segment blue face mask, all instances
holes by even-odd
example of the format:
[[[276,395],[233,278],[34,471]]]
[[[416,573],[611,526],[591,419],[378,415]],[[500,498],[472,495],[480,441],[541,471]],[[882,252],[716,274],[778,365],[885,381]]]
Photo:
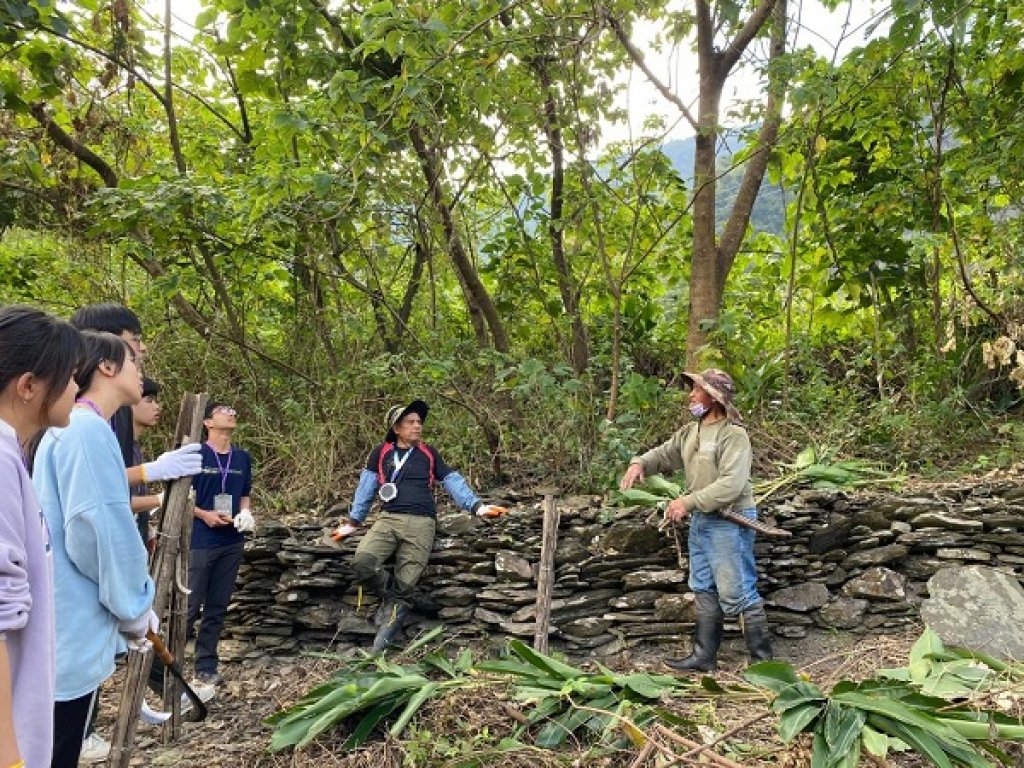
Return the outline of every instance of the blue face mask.
[[[688,410],[694,418],[700,418],[708,412],[708,407],[701,403],[693,403],[688,406]]]

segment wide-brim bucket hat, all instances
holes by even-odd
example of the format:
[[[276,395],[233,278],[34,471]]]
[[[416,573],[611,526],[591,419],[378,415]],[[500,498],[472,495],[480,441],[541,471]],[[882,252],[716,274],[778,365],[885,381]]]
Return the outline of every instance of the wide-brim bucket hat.
[[[734,383],[732,377],[724,371],[714,368],[709,368],[700,373],[690,372],[684,372],[681,377],[691,386],[697,386],[704,390],[714,400],[724,407],[729,417],[735,420],[741,420],[741,414],[732,403],[734,396]]]
[[[385,420],[387,429],[387,433],[385,438],[385,442],[396,442],[397,436],[394,431],[394,427],[402,418],[411,413],[415,413],[420,416],[421,421],[425,421],[430,407],[424,401],[416,399],[404,406],[400,405],[392,406],[387,412]]]

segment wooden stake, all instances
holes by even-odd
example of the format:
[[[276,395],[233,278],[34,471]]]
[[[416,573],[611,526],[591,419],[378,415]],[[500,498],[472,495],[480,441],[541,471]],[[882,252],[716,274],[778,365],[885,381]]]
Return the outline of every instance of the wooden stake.
[[[533,645],[535,650],[546,654],[548,650],[548,637],[550,625],[551,597],[554,581],[554,564],[558,533],[559,513],[553,495],[545,495],[543,503],[543,512],[544,516],[541,554],[538,573],[538,582],[536,602],[536,626]]]
[[[193,518],[191,510],[187,509],[181,519],[179,551],[177,555],[169,608],[166,619],[168,648],[182,667],[187,641],[187,616],[189,595],[183,588],[187,590],[190,546]],[[163,695],[164,711],[172,711],[172,717],[163,727],[162,741],[166,746],[179,736],[182,721],[181,712],[181,686],[174,676],[166,673]],[[195,504],[190,495],[189,504],[190,508]]]
[[[192,477],[172,480],[168,485],[158,529],[157,545],[151,568],[155,589],[153,609],[162,619],[171,603],[172,595],[175,590],[175,573],[180,555],[187,557],[187,550],[183,550],[181,533],[185,519],[190,523],[192,507],[191,493]],[[107,764],[111,768],[128,768],[134,747],[134,738],[141,704],[152,660],[152,653],[141,654],[132,652],[128,657],[124,688],[113,735],[111,752]],[[204,394],[184,396],[173,443],[177,446],[200,441],[204,411],[208,397]]]

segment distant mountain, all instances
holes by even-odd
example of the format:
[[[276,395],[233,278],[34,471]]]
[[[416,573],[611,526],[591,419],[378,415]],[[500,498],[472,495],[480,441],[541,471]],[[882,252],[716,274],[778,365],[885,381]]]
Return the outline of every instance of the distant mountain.
[[[783,191],[779,186],[770,184],[766,178],[762,184],[752,212],[751,225],[755,230],[777,235],[783,234],[785,221],[785,201]],[[692,186],[695,148],[695,139],[691,137],[684,139],[674,139],[664,144],[661,149],[687,184]],[[720,230],[734,201],[742,176],[742,164],[719,179],[716,224]],[[727,167],[734,152],[742,148],[738,138],[734,135],[719,144],[717,159],[718,167]]]

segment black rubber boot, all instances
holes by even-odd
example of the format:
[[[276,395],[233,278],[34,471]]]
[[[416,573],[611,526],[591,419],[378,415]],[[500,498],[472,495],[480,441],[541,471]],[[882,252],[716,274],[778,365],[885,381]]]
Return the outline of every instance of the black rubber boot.
[[[387,594],[389,590],[389,580],[387,572],[379,570],[374,572],[356,574],[355,584],[362,589],[364,593],[376,596],[383,599]]]
[[[667,667],[675,671],[686,672],[694,671],[701,672],[709,672],[717,670],[717,656],[724,634],[724,615],[719,605],[717,597],[714,593],[696,593],[696,627],[693,648],[689,656],[680,660],[669,659],[664,662]]]
[[[771,632],[768,626],[767,619],[763,604],[760,604],[754,608],[749,609],[741,614],[743,632],[750,657],[752,663],[769,660],[773,658],[771,643]]]
[[[389,597],[383,601],[378,611],[376,619],[379,628],[372,644],[372,651],[377,652],[382,651],[391,646],[397,638],[403,627],[412,609],[408,604],[393,597]]]
[[[413,611],[422,616],[431,618],[435,618],[441,609],[441,605],[427,594],[417,590],[410,594],[408,599]]]

